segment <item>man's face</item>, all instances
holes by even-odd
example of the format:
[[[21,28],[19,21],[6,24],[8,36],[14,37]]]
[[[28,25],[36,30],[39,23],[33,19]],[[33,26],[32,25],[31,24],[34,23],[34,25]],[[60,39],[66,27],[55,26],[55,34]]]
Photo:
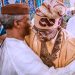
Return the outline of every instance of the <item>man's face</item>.
[[[61,23],[61,19],[60,19],[65,12],[65,8],[63,4],[55,0],[53,1],[53,0],[45,0],[44,3],[36,10],[35,21],[34,21],[35,26],[37,29],[40,29],[38,30],[39,33],[39,30],[41,30],[41,34],[40,34],[44,38],[44,37],[47,37],[47,36],[50,37],[51,40],[55,35],[56,34]],[[42,30],[44,30],[42,31]],[[43,31],[45,31],[43,32]]]
[[[47,17],[41,17],[36,20],[38,21],[38,26],[36,25],[35,26],[41,30],[40,34],[38,35],[41,40],[42,38],[46,40],[49,40],[55,37],[56,33],[57,33],[59,25],[59,27],[61,22],[59,18],[56,19],[52,19],[53,18],[49,19]],[[39,16],[38,16],[39,17]],[[36,23],[37,24],[37,23]],[[42,31],[43,30],[43,31]]]
[[[61,20],[59,20],[65,12],[66,10],[65,6],[61,3],[55,0],[53,1],[54,0],[49,1],[51,0],[45,0],[41,6],[37,9],[36,10],[35,21],[34,22],[36,23],[34,23],[37,28],[44,29],[50,29],[48,30],[56,28],[60,25],[60,23],[59,21]],[[52,4],[51,5],[51,3],[52,3]]]
[[[29,15],[23,15],[22,19],[17,22],[20,24],[20,30],[22,31],[22,35],[25,35],[23,36],[31,34],[30,33],[30,22]]]

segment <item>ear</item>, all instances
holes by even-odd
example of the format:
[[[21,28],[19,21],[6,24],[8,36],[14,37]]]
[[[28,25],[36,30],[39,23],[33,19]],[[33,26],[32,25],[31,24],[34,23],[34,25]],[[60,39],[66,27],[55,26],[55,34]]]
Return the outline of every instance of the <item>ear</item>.
[[[18,21],[16,20],[14,20],[14,27],[19,28],[20,28],[20,25]]]

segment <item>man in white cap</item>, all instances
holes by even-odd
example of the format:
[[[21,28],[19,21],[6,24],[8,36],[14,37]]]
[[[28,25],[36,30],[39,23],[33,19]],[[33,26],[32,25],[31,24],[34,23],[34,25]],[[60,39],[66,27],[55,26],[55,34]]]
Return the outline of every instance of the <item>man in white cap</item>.
[[[30,35],[26,37],[25,38],[28,44],[32,49],[43,61],[46,65],[50,67],[53,66],[57,68],[58,67],[63,67],[67,65],[75,59],[75,38],[70,37],[66,31],[61,27],[61,23],[62,17],[65,13],[66,9],[64,5],[62,3],[55,0],[45,0],[41,6],[37,9],[36,8],[36,13],[34,17],[34,26],[33,26],[31,31],[31,35]]]

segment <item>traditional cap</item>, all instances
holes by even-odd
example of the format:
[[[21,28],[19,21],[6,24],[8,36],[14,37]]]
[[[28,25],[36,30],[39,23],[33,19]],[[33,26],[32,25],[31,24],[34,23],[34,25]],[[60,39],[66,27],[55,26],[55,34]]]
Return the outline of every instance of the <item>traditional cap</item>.
[[[40,7],[36,9],[36,13],[35,17],[34,21],[35,19],[34,23],[36,27],[44,29],[49,29],[50,28],[49,25],[50,24],[54,22],[54,19],[60,18],[61,17],[65,14],[66,10],[65,6],[63,5],[64,4],[55,0],[45,0],[41,6]],[[49,19],[52,19],[52,21],[51,23]],[[40,22],[42,21],[42,23]],[[47,23],[47,27],[46,25]],[[45,19],[42,19],[43,18]],[[41,26],[40,24],[41,23]]]
[[[29,13],[29,6],[26,4],[21,3],[19,4],[9,4],[5,6],[2,6],[1,13],[3,14],[14,15],[27,14]]]
[[[50,18],[53,18],[51,17],[56,18],[62,16],[65,14],[66,9],[63,3],[59,2],[55,0],[45,0],[41,6],[37,9],[36,10],[36,14],[42,16],[42,15],[46,16]]]

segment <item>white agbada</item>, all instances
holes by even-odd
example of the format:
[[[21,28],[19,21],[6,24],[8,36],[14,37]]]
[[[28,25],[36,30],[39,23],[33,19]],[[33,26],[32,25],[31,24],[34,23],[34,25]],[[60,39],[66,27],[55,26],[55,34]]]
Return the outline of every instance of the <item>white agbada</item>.
[[[72,75],[75,71],[75,66],[74,68],[75,64],[75,61],[71,63],[71,64],[64,68],[59,69],[61,68],[55,70],[54,67],[50,68],[50,69],[45,65],[44,65],[38,56],[29,48],[25,42],[17,39],[11,38],[6,38],[2,46],[0,52],[0,56],[2,57],[2,61],[1,58],[0,59],[1,60],[0,63],[0,75]]]
[[[1,66],[2,66],[2,69],[0,69],[2,72],[0,75],[50,75],[49,72],[46,72],[50,69],[48,67],[44,65],[38,56],[36,55],[35,54],[26,44],[25,42],[17,39],[11,38],[6,38],[4,42],[3,47],[1,48],[3,51],[2,55],[3,57],[3,62]]]
[[[75,14],[74,16],[70,18],[67,24],[66,30],[70,33],[69,34],[75,37]]]

